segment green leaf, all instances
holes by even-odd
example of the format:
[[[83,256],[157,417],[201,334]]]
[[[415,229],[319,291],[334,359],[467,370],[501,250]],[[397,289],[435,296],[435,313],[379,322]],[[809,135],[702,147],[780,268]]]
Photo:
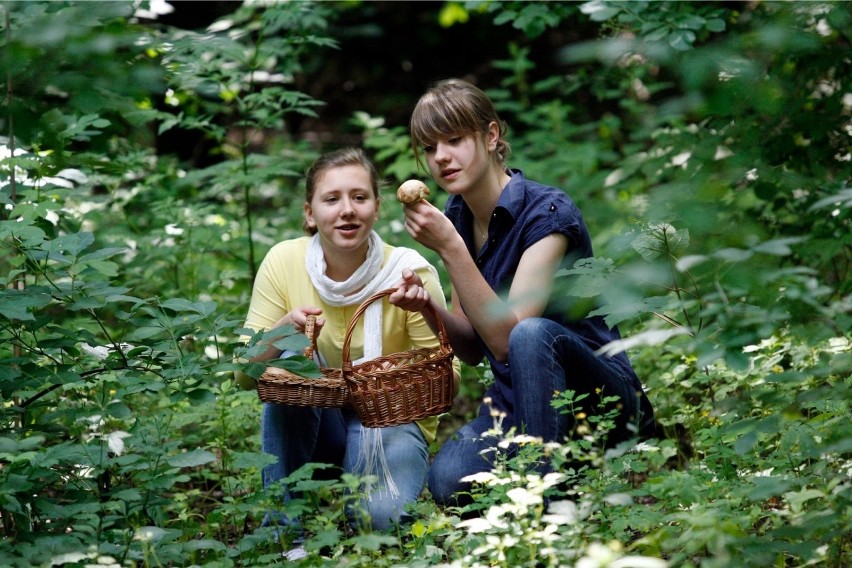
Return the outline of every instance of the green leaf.
[[[50,258],[58,257],[64,259],[66,254],[76,258],[84,250],[94,243],[94,235],[89,232],[81,232],[72,234],[61,236],[49,242],[44,248]]]
[[[646,261],[650,261],[661,255],[666,255],[675,256],[689,245],[689,233],[688,229],[677,230],[671,224],[661,223],[663,224],[652,225],[632,242],[632,246]]]
[[[31,321],[35,319],[30,310],[45,307],[51,303],[52,299],[49,295],[30,289],[26,289],[22,291],[13,289],[0,292],[0,314],[10,320]]]
[[[285,369],[297,375],[308,378],[320,379],[322,374],[319,368],[313,360],[300,355],[296,355],[287,358],[270,360],[265,362],[267,366]]]
[[[748,493],[748,498],[755,501],[762,501],[772,497],[781,495],[793,485],[793,481],[777,476],[770,476],[768,477],[752,477],[750,481],[752,485]]]
[[[315,535],[306,542],[306,548],[309,550],[320,550],[327,547],[334,547],[339,545],[342,535],[341,531],[334,529],[324,529],[317,531],[316,535]]]
[[[217,460],[216,455],[211,452],[206,450],[197,449],[170,457],[166,460],[171,466],[180,468],[200,466]]]
[[[16,452],[18,446],[15,440],[10,438],[4,437],[0,437],[0,454],[4,453],[9,454]]]
[[[95,297],[82,297],[67,306],[69,310],[76,311],[87,310],[100,308],[106,305],[106,303],[103,299]]]
[[[779,256],[788,256],[793,252],[789,245],[801,243],[806,240],[806,237],[787,237],[764,242],[752,248],[755,252]]]
[[[702,16],[691,14],[677,20],[676,25],[679,29],[700,30],[706,26],[706,20]]]
[[[631,318],[646,314],[664,312],[672,304],[672,300],[668,297],[664,296],[659,296],[624,302],[613,302],[589,312],[589,316],[605,316],[605,321],[608,326],[613,327]]]
[[[196,388],[186,391],[187,399],[194,404],[199,404],[215,402],[216,398],[215,394],[209,388]]]
[[[707,30],[716,33],[725,31],[726,27],[725,20],[718,18],[712,18],[707,21],[705,26]]]
[[[44,242],[47,237],[44,231],[35,225],[14,221],[0,221],[0,239],[4,239],[11,237],[19,241],[23,247],[34,247]]]
[[[602,0],[593,0],[583,3],[580,7],[580,11],[589,16],[592,21],[599,22],[611,19],[621,12],[621,7],[613,6]]]
[[[571,269],[562,269],[557,272],[556,277],[561,278],[571,276],[568,294],[580,297],[595,297],[601,294],[607,287],[615,271],[614,263],[611,259],[600,257],[594,257],[577,260]]]
[[[795,513],[803,511],[805,504],[814,500],[821,500],[825,498],[825,493],[816,489],[808,489],[804,488],[800,491],[796,492],[789,492],[784,494],[785,498],[790,505],[791,510]]]
[[[215,302],[211,301],[195,302],[180,298],[173,298],[162,303],[162,307],[173,310],[177,312],[190,311],[197,313],[204,317],[208,316],[215,312],[217,306]]]
[[[469,13],[463,6],[456,2],[445,2],[439,13],[438,20],[441,27],[448,28],[456,24],[465,24],[469,19]]]
[[[149,339],[164,332],[164,327],[148,326],[140,326],[133,330],[128,335],[128,339],[135,341],[139,341]]]
[[[758,442],[758,437],[756,433],[752,431],[753,432],[747,432],[736,440],[734,447],[735,450],[738,455],[744,455],[750,452]]]
[[[114,500],[121,501],[130,502],[141,501],[143,497],[141,491],[135,488],[128,488],[119,490],[111,494],[111,496]]]
[[[268,454],[261,452],[247,452],[239,451],[230,453],[230,467],[236,470],[243,470],[253,468],[259,470],[268,465],[274,462],[275,458]]]
[[[679,29],[671,32],[668,37],[668,43],[674,48],[681,51],[687,50],[691,48],[696,38],[695,32],[687,29]]]
[[[89,262],[97,260],[103,260],[126,252],[127,248],[120,248],[114,247],[112,248],[104,248],[84,255],[79,258],[77,262]]]
[[[168,531],[159,527],[153,526],[147,526],[136,529],[134,536],[134,540],[146,542],[157,542],[165,537],[168,533]]]
[[[227,546],[223,543],[212,539],[199,539],[197,540],[190,540],[183,545],[183,549],[189,551],[209,550],[222,551],[227,550]]]
[[[724,248],[716,251],[712,254],[713,257],[730,262],[741,262],[750,258],[753,256],[752,251],[733,248]]]
[[[371,533],[367,534],[357,535],[349,539],[358,546],[371,551],[379,551],[385,546],[393,546],[397,544],[397,540],[395,536],[375,533]]]
[[[107,411],[110,416],[121,419],[127,418],[133,416],[133,411],[124,403],[120,401],[110,403],[107,407]]]

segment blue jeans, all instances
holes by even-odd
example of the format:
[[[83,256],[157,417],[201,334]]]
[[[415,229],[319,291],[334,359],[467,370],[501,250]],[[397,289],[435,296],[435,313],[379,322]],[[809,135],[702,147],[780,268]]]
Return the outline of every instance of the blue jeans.
[[[542,438],[546,442],[561,442],[574,431],[575,416],[553,408],[551,402],[555,393],[571,390],[578,394],[588,393],[589,397],[578,404],[587,415],[598,412],[601,397],[619,396],[619,410],[615,430],[609,433],[607,440],[610,445],[649,431],[653,425],[653,411],[641,388],[637,388],[612,360],[598,356],[583,342],[581,337],[559,324],[544,318],[528,318],[519,322],[511,332],[508,358],[510,365],[514,405],[502,421],[503,432],[513,427],[526,434]],[[492,469],[492,453],[482,454],[483,450],[494,448],[499,440],[494,437],[483,437],[484,433],[495,426],[489,407],[482,404],[477,418],[465,425],[443,445],[434,460],[429,472],[428,487],[438,504],[457,504],[465,502],[458,494],[470,490],[470,483],[460,481],[466,476]]]
[[[306,463],[324,463],[342,466],[344,472],[363,475],[363,468],[359,460],[361,424],[354,412],[346,409],[328,409],[263,403],[261,426],[262,451],[278,458],[277,463],[266,466],[261,474],[264,488],[287,477]],[[406,517],[404,506],[418,498],[424,486],[428,468],[428,446],[420,429],[415,423],[380,429],[385,454],[393,479],[400,493],[397,497],[383,489],[373,491],[368,499],[362,499],[362,505],[369,514],[374,529],[385,530]],[[300,519],[290,519],[278,512],[269,513],[263,523],[287,527],[296,533],[300,532]],[[285,485],[283,498],[285,502],[292,497]]]

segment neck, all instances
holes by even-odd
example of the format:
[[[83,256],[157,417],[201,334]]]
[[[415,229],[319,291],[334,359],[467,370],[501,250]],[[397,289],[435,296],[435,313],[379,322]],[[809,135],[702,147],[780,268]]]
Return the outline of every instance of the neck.
[[[511,178],[506,172],[503,166],[499,166],[483,179],[481,184],[476,189],[465,194],[463,198],[473,214],[475,222],[478,226],[477,231],[481,229],[487,230],[491,215],[495,208],[501,194],[503,190]]]
[[[323,243],[323,254],[326,265],[326,276],[330,279],[336,282],[343,282],[349,279],[355,272],[365,261],[367,256],[368,245],[365,241],[358,249],[350,251],[333,250]]]

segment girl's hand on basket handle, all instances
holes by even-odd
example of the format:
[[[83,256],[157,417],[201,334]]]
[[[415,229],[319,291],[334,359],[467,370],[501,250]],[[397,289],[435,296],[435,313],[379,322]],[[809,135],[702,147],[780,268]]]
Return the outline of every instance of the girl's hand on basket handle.
[[[282,327],[288,324],[292,324],[299,333],[304,332],[307,318],[310,315],[317,316],[314,329],[315,335],[318,337],[324,323],[324,318],[319,317],[322,312],[321,308],[313,306],[302,306],[293,310],[281,318],[275,325],[275,327]]]
[[[415,272],[409,269],[402,270],[402,278],[396,286],[397,290],[388,297],[389,303],[407,311],[418,312],[425,310],[431,301],[431,297],[424,287],[421,279]]]
[[[312,315],[319,316],[322,312],[322,308],[311,306],[302,306],[286,314],[275,323],[272,328],[277,328],[292,324],[298,333],[304,332],[307,316]],[[252,358],[251,361],[263,361],[278,358],[281,354],[281,350],[277,348],[273,345],[269,344],[267,349],[261,354]],[[317,317],[314,328],[314,337],[318,338],[324,322],[324,318]]]

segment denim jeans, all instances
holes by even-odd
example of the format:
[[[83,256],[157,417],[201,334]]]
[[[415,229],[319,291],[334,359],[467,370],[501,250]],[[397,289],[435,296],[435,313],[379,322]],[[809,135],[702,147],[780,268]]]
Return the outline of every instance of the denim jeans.
[[[261,474],[264,488],[285,478],[307,463],[324,463],[341,466],[344,472],[362,475],[364,470],[360,460],[361,424],[354,412],[346,409],[328,409],[263,403],[261,426],[262,451],[278,458],[277,463],[266,466]],[[428,450],[426,441],[419,427],[413,423],[380,429],[386,459],[399,493],[397,497],[380,487],[360,503],[368,513],[374,529],[385,530],[405,517],[404,505],[416,500],[424,487],[428,468]],[[277,524],[297,534],[301,531],[299,519],[291,519],[279,512],[269,512],[264,521],[264,525]],[[285,485],[283,498],[286,503],[292,496]]]
[[[577,395],[587,393],[589,397],[579,403],[586,414],[596,413],[602,397],[618,396],[620,406],[615,430],[607,436],[610,445],[649,431],[653,424],[653,411],[643,392],[635,387],[616,364],[605,357],[598,357],[577,335],[560,324],[544,318],[527,318],[518,323],[509,337],[509,358],[514,405],[502,421],[503,432],[512,427],[528,435],[540,437],[546,442],[562,442],[574,429],[574,416],[554,408],[551,404],[554,393],[572,389]],[[440,504],[455,504],[464,502],[458,494],[470,490],[470,483],[460,481],[466,476],[492,469],[491,453],[482,454],[484,450],[495,447],[499,440],[494,437],[483,437],[484,433],[494,428],[495,421],[490,415],[491,409],[483,403],[477,418],[465,425],[443,445],[434,460],[429,473],[428,485],[434,499]]]

